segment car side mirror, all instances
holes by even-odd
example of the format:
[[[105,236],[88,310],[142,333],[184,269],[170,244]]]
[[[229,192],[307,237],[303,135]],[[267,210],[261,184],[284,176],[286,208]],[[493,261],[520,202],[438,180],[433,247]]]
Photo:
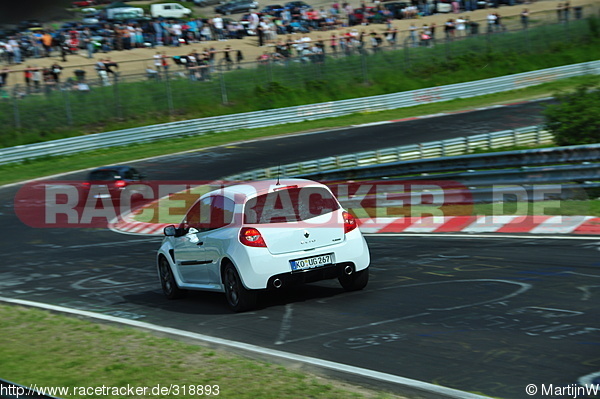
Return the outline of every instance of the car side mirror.
[[[165,236],[169,237],[173,237],[177,236],[177,228],[173,225],[169,225],[165,227],[164,226],[163,232]]]

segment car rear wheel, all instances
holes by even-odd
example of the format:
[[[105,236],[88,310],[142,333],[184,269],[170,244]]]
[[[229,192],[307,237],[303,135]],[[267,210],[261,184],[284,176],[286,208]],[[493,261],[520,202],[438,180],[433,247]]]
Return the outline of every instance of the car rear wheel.
[[[223,280],[227,301],[231,309],[236,312],[240,312],[249,310],[255,307],[256,303],[257,293],[245,288],[242,283],[238,273],[234,266],[230,263],[227,263],[223,272]]]
[[[356,291],[361,290],[365,288],[368,282],[369,278],[369,268],[347,275],[343,275],[339,277],[339,281],[342,287],[347,291]]]
[[[176,282],[171,268],[167,260],[164,256],[161,256],[159,262],[159,272],[161,285],[163,292],[167,298],[172,299],[176,299],[181,298],[185,296],[186,291],[179,288]]]

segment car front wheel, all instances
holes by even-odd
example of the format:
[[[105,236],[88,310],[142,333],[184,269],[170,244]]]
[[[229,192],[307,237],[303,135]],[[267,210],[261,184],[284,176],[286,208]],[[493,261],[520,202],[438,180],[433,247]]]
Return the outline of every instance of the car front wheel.
[[[356,291],[361,290],[365,288],[368,282],[369,278],[369,268],[347,275],[343,275],[339,277],[339,281],[343,288],[347,291]]]
[[[246,289],[243,285],[236,269],[230,262],[225,267],[223,274],[223,280],[227,301],[231,309],[236,312],[241,312],[255,308],[257,295],[256,292]]]
[[[163,291],[166,297],[170,299],[176,299],[181,298],[185,296],[186,291],[179,288],[175,280],[173,273],[169,264],[167,260],[164,256],[161,256],[159,262],[159,273],[161,285]]]

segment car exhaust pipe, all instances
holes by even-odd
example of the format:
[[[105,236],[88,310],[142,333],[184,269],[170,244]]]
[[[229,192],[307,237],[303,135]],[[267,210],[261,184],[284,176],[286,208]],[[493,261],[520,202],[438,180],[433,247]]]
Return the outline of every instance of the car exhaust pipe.
[[[274,279],[272,285],[273,283],[273,287],[277,289],[281,288],[282,284],[282,281],[281,280],[277,278],[278,279]]]
[[[350,265],[344,267],[344,274],[349,275],[351,275],[353,273],[353,269]]]

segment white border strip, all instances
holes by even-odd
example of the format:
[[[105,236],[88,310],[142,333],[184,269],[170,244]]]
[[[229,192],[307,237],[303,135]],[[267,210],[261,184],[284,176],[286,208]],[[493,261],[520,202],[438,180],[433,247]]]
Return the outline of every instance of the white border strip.
[[[132,327],[213,344],[257,354],[262,356],[266,355],[275,358],[318,367],[324,369],[340,372],[384,382],[396,384],[417,390],[449,398],[464,399],[488,399],[488,397],[407,378],[349,365],[262,347],[241,342],[228,340],[197,333],[160,326],[144,322],[120,318],[108,315],[25,300],[4,297],[0,297],[0,302],[30,307],[34,307],[56,312],[73,315],[125,325]]]

